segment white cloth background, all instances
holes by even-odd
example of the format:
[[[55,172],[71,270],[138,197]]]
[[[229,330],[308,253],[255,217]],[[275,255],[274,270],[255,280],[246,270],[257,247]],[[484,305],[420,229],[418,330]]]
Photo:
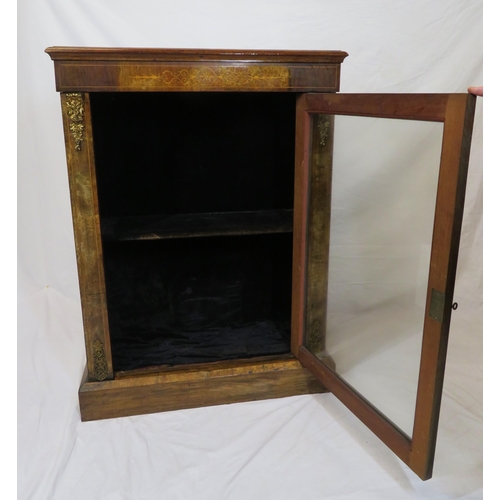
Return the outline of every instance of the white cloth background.
[[[461,305],[453,315],[439,433],[433,479],[423,483],[331,395],[304,396],[86,423],[80,423],[77,394],[84,365],[84,345],[59,99],[55,90],[52,60],[42,51],[52,45],[125,47],[344,50],[350,54],[342,66],[341,92],[464,92],[469,85],[482,84],[482,2],[471,0],[380,0],[309,0],[202,1],[116,0],[20,0],[19,5],[19,102],[18,239],[19,243],[18,454],[18,498],[38,500],[285,499],[473,499],[482,498],[482,343],[481,339],[482,297],[482,98],[477,105],[455,299]]]

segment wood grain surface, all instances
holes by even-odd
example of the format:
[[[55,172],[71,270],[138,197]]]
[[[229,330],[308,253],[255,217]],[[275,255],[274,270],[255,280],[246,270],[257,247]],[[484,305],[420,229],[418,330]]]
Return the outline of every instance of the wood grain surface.
[[[88,94],[77,96],[69,96],[63,93],[61,99],[72,212],[84,328],[89,380],[100,380],[112,378],[113,374],[105,286],[100,225],[93,146],[91,112]],[[83,124],[83,139],[78,150],[76,146],[74,134],[71,129],[72,120],[68,111],[68,98],[75,98],[81,101],[83,108],[83,122],[77,122]]]
[[[162,371],[145,370],[127,374],[123,373],[114,381],[92,382],[84,382],[79,393],[81,416],[84,421],[207,406],[316,393],[325,392],[324,386],[293,357],[289,356],[251,360],[239,360],[193,365],[189,367],[166,368]]]
[[[118,49],[63,47],[50,47],[45,50],[54,61],[57,91],[83,91],[87,92],[106,91],[140,91],[144,92],[167,91],[194,91],[198,92],[211,91],[248,91],[334,92],[339,89],[340,64],[348,54],[341,51],[256,51],[152,49]]]

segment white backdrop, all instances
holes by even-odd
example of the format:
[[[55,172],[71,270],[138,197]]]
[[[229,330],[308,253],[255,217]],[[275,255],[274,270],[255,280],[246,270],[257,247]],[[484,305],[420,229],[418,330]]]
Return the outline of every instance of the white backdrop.
[[[18,428],[18,490],[20,499],[74,500],[197,499],[316,499],[474,499],[482,497],[482,370],[481,366],[482,268],[482,99],[478,99],[455,298],[461,307],[453,314],[443,402],[433,479],[423,483],[331,395],[305,396],[87,423],[80,423],[77,392],[84,366],[84,347],[59,98],[54,86],[53,63],[43,50],[53,45],[123,47],[344,50],[350,54],[342,66],[341,87],[342,92],[464,92],[469,85],[482,84],[482,3],[474,0],[379,0],[323,0],[185,1],[157,0],[19,0],[18,263],[19,267]]]

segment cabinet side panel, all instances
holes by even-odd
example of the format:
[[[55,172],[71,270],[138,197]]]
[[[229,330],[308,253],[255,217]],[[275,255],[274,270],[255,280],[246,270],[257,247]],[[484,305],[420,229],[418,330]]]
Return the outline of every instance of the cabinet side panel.
[[[105,380],[113,377],[113,372],[109,334],[101,238],[96,182],[89,95],[80,93],[62,93],[61,99],[67,160],[75,242],[83,318],[89,380]]]
[[[306,95],[297,100],[294,226],[294,247],[292,313],[292,328],[291,351],[293,355],[298,356],[299,348],[307,341],[308,348],[315,353],[319,352],[324,348],[326,319],[330,225],[334,117],[327,115],[311,115],[305,111]]]
[[[313,115],[310,159],[311,169],[309,183],[309,201],[307,225],[307,241],[306,296],[305,343],[310,351],[315,354],[324,350],[325,346],[326,315],[327,311],[328,277],[331,199],[333,147],[333,131],[334,117],[329,115]]]

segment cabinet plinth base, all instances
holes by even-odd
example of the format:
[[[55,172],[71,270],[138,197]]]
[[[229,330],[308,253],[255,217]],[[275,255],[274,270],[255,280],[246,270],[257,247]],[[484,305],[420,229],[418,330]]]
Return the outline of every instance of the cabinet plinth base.
[[[83,382],[79,392],[80,406],[82,421],[146,414],[174,410],[217,405],[325,392],[324,386],[313,377],[300,363],[296,358],[290,356],[251,359],[168,368],[164,371],[152,373],[148,371],[101,382]]]

